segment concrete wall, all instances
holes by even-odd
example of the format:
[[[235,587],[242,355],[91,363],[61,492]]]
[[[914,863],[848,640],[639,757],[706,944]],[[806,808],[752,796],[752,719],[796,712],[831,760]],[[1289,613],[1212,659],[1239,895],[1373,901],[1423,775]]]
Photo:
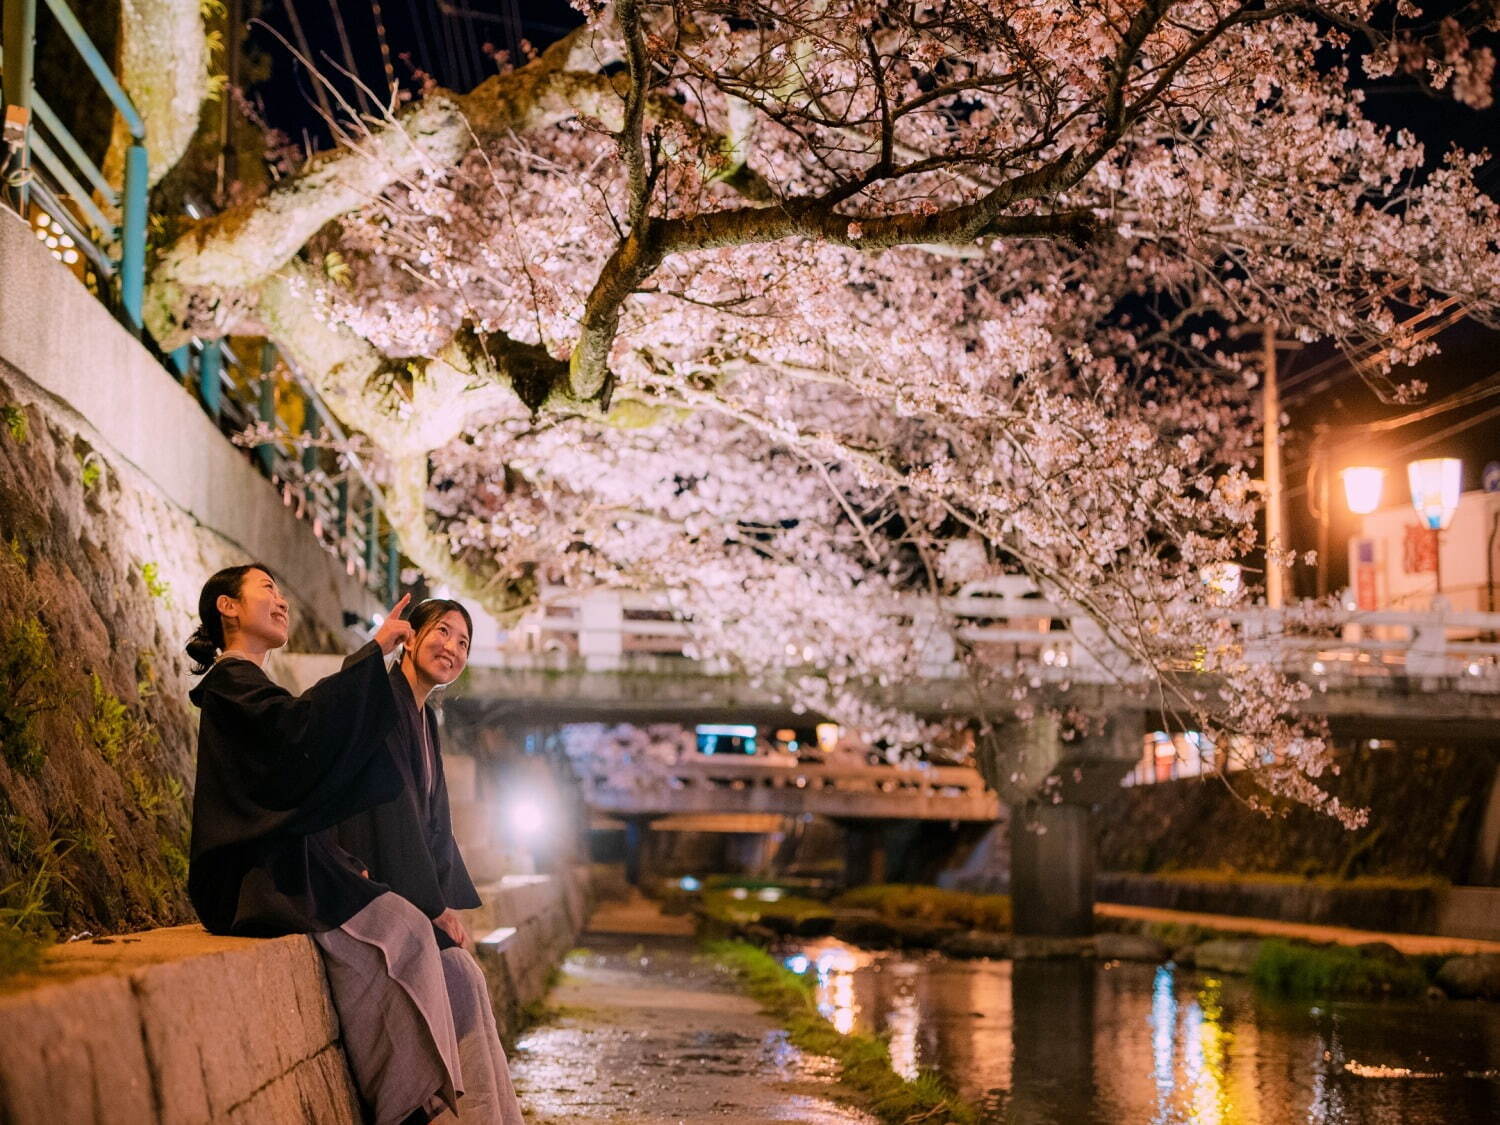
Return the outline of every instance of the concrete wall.
[[[246,559],[258,559],[277,570],[302,607],[333,633],[341,631],[343,609],[369,614],[380,608],[371,594],[319,545],[306,524],[297,521],[274,487],[254,469],[242,451],[230,444],[192,398],[138,341],[134,340],[62,264],[53,259],[17,215],[0,209],[0,364],[21,376],[96,431],[100,445],[138,469],[167,500],[239,548]]]
[[[10,1125],[195,1125],[205,1123],[317,1122],[321,1125],[360,1125],[360,1112],[316,947],[305,935],[269,940],[214,937],[195,925],[57,946],[39,975],[9,980],[0,996],[0,1120]],[[514,931],[505,940],[480,949],[503,1035],[515,1033],[522,1008],[544,995],[548,975],[574,941],[585,917],[586,887],[581,874],[571,872],[555,877],[530,877],[480,889],[487,905],[469,914],[472,926],[494,921]]]
[[[1254,917],[1282,921],[1500,941],[1500,887],[1377,887],[1320,883],[1269,883],[1199,880],[1113,873],[1097,876],[1095,893],[1100,901],[1213,914]]]

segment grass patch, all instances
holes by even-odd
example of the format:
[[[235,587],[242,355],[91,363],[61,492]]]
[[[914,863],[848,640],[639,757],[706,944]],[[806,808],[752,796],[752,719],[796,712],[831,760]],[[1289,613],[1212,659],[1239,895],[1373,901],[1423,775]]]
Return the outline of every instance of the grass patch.
[[[783,896],[771,901],[760,900],[754,892],[745,893],[743,897],[736,897],[737,887],[704,891],[699,900],[699,910],[710,919],[732,926],[740,926],[755,923],[766,917],[774,917],[791,924],[797,924],[811,917],[831,917],[831,911],[827,903],[796,896]]]
[[[875,910],[882,919],[945,925],[988,931],[1008,931],[1011,927],[1011,899],[1005,895],[983,895],[923,885],[890,884],[856,888],[836,898],[833,905],[840,908]]]
[[[935,1073],[923,1071],[914,1082],[905,1080],[892,1069],[887,1045],[880,1038],[864,1035],[843,1035],[817,1013],[810,982],[784,968],[769,954],[755,946],[740,942],[715,942],[704,947],[707,953],[736,974],[747,992],[787,1029],[792,1042],[803,1051],[835,1059],[840,1065],[840,1081],[858,1092],[872,1112],[891,1125],[913,1125],[917,1123],[973,1125],[979,1121],[978,1111],[957,1097]]]
[[[5,761],[22,776],[33,777],[40,773],[47,758],[38,717],[58,707],[58,701],[51,693],[55,687],[51,641],[39,618],[28,614],[12,622],[0,634],[0,743]]]
[[[1364,955],[1354,949],[1342,946],[1314,947],[1277,940],[1263,942],[1250,974],[1255,985],[1269,992],[1290,996],[1364,997],[1419,995],[1427,986],[1427,977],[1420,968],[1410,963],[1395,963]]]
[[[0,922],[0,982],[19,974],[31,972],[38,968],[44,951],[51,942],[4,922]]]
[[[0,407],[0,426],[16,444],[24,444],[30,439],[29,423],[24,410],[18,406],[8,404]]]

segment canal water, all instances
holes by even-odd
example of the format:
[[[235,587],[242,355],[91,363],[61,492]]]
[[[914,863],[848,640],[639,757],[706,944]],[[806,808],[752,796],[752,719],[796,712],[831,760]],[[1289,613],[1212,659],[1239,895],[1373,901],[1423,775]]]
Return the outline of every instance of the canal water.
[[[779,951],[788,967],[816,974],[819,1009],[841,1030],[886,1035],[894,1067],[908,1078],[930,1067],[987,1110],[986,1121],[1049,1125],[1174,1125],[1178,1123],[1364,1125],[1458,1125],[1500,1123],[1500,1005],[1457,1001],[1303,1002],[1267,999],[1243,979],[1146,964],[1082,961],[958,961],[934,954],[872,953],[830,939],[791,945]]]

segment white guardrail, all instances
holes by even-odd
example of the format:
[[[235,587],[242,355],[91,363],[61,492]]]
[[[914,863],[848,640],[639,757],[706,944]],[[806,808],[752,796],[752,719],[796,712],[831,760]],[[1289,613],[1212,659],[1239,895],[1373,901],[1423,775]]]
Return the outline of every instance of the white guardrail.
[[[1460,690],[1500,694],[1500,614],[1454,611],[1439,603],[1429,611],[1343,611],[1319,631],[1305,627],[1297,610],[1242,609],[1226,612],[1250,661],[1275,663],[1293,675],[1337,685],[1377,687],[1376,681],[1404,677],[1448,680]],[[659,594],[606,591],[571,597],[560,593],[508,630],[502,630],[487,614],[477,613],[471,665],[501,668],[578,668],[595,673],[661,667],[662,661],[683,660],[690,631]],[[959,675],[958,644],[996,666],[1025,665],[1051,681],[1096,682],[1130,679],[1140,674],[1109,649],[1092,619],[1040,598],[1023,578],[967,587],[942,606],[960,622],[955,633],[927,626],[925,672],[934,679]],[[930,606],[916,601],[909,622],[920,629],[934,617]],[[692,661],[695,673],[728,675],[732,669],[716,661]]]

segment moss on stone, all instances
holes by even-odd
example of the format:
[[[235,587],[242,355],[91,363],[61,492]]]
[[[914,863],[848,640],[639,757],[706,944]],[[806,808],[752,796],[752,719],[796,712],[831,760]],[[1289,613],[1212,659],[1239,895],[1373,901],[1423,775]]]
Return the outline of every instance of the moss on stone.
[[[118,765],[122,758],[138,756],[155,736],[150,728],[133,713],[125,703],[106,689],[98,673],[94,672],[90,674],[92,710],[86,725],[86,734],[98,750],[102,758],[112,765]]]
[[[21,444],[27,443],[30,436],[28,419],[23,409],[17,406],[8,404],[0,407],[0,423],[12,441]]]
[[[46,760],[38,717],[57,707],[51,644],[47,631],[36,614],[25,614],[0,628],[0,742],[5,763],[25,777],[36,777]]]
[[[1428,978],[1419,966],[1404,959],[1392,960],[1371,956],[1346,946],[1321,947],[1272,939],[1262,943],[1250,976],[1258,988],[1282,995],[1309,997],[1342,997],[1409,996],[1422,994],[1428,984]]]
[[[1011,898],[1006,895],[985,895],[944,889],[934,886],[902,884],[881,884],[853,889],[835,899],[833,906],[846,909],[873,909],[883,919],[906,922],[921,922],[939,926],[956,926],[971,930],[1008,931],[1011,927]]]

